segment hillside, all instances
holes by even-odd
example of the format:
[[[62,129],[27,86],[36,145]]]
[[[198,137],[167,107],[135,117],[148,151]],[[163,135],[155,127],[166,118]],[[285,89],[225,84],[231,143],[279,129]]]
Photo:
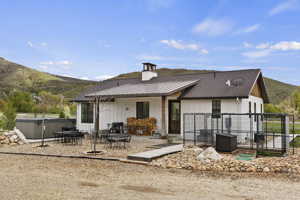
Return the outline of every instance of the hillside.
[[[0,57],[0,97],[11,90],[18,89],[34,93],[43,90],[48,91],[54,94],[62,94],[68,98],[72,98],[86,88],[92,85],[96,84],[96,82],[83,80],[72,78],[60,76],[38,71],[15,63],[6,60]]]
[[[95,85],[97,82],[93,81],[89,81],[66,77],[60,76],[38,71],[15,63],[6,60],[0,57],[0,98],[6,92],[8,92],[14,89],[18,89],[34,93],[43,90],[48,91],[54,94],[63,94],[67,98],[72,98],[88,87]],[[299,87],[268,78],[265,77],[265,81],[269,96],[272,103],[277,104],[281,102],[299,88]],[[167,76],[179,74],[190,74],[197,73],[208,72],[211,70],[200,70],[178,69],[161,68],[157,70],[159,76]],[[141,73],[139,72],[133,72],[129,73],[119,75],[114,79],[131,78],[140,77]]]
[[[264,77],[265,82],[270,99],[271,103],[276,104],[278,104],[288,97],[292,95],[296,90],[300,90],[298,86],[293,85],[274,80],[270,78]],[[179,74],[190,74],[197,73],[208,72],[211,70],[195,70],[181,69],[177,69],[161,68],[157,70],[157,71],[160,76],[167,76]],[[141,76],[141,72],[133,72],[125,74],[121,74],[115,78],[119,79],[124,78],[133,78]]]

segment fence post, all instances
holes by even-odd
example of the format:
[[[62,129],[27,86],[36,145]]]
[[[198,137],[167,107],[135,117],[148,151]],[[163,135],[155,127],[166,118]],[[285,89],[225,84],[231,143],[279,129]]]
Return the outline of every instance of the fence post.
[[[222,122],[221,128],[221,132],[223,135],[223,114],[221,114],[221,124]]]
[[[284,149],[286,154],[288,154],[289,146],[289,117],[288,115],[284,115]]]
[[[293,126],[292,130],[293,132],[293,141],[292,139],[293,143],[293,154],[295,154],[295,139],[294,141],[295,137],[295,114],[294,114],[292,119],[294,120],[292,120]]]

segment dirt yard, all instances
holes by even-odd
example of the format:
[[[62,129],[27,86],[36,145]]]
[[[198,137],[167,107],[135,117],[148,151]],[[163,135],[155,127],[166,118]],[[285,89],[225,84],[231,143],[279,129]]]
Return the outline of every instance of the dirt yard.
[[[0,144],[0,151],[4,152],[25,153],[53,154],[58,155],[87,156],[85,153],[92,150],[92,142],[88,139],[83,139],[82,144],[78,145],[65,144],[54,141],[52,142],[45,142],[50,146],[43,148],[37,147],[41,143],[34,143],[19,145],[12,145]],[[126,145],[126,148],[110,148],[109,146],[102,143],[97,143],[97,149],[104,152],[96,156],[97,157],[121,158],[126,158],[128,154],[131,154],[151,150],[153,149],[153,145],[157,145],[166,143],[166,140],[158,139],[152,139],[149,137],[137,137],[133,136],[130,143]],[[94,157],[94,154],[89,155]]]
[[[245,173],[217,174],[196,172],[188,170],[176,169],[163,169],[154,167],[122,163],[118,162],[78,159],[52,158],[31,156],[5,155],[0,155],[0,199],[7,200],[36,200],[43,199],[56,200],[60,199],[69,200],[75,200],[79,199],[88,200],[111,199],[121,200],[124,199],[138,200],[157,199],[190,199],[234,199],[238,200],[283,199],[295,200],[300,198],[300,177],[286,175],[266,176],[260,175],[260,177]]]

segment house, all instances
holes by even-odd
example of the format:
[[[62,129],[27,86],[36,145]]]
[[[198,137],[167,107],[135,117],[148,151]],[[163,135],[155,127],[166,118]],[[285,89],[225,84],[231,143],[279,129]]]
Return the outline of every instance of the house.
[[[106,129],[111,122],[126,122],[128,117],[145,118],[152,117],[156,118],[158,128],[162,134],[182,134],[182,128],[183,124],[182,119],[184,113],[211,113],[216,116],[219,113],[263,113],[263,104],[269,102],[263,78],[262,73],[259,69],[255,69],[231,71],[219,71],[204,73],[176,75],[177,76],[158,76],[156,69],[156,65],[149,63],[143,63],[143,70],[140,78],[133,78],[113,79],[102,81],[95,87],[84,92],[74,99],[77,104],[77,129],[84,131],[91,131],[97,124],[99,129]],[[95,102],[99,102],[99,115],[95,116],[96,111]],[[94,123],[99,120],[98,124]]]

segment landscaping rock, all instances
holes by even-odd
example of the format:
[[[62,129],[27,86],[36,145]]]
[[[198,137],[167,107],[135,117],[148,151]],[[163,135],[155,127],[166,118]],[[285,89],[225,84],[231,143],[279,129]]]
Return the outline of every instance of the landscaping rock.
[[[220,155],[212,148],[208,148],[203,151],[199,154],[195,153],[198,147],[192,146],[188,146],[181,152],[169,155],[153,160],[151,164],[155,166],[166,168],[180,168],[196,170],[205,171],[227,172],[231,172],[266,173],[293,173],[300,174],[300,149],[295,151],[295,155],[289,155],[285,157],[265,157],[257,158],[253,160],[249,161],[240,160],[236,160],[237,155],[228,154],[224,154]]]
[[[270,169],[267,167],[266,166],[263,170],[263,172],[270,172]]]
[[[19,129],[15,128],[14,127],[14,131],[16,135],[17,135],[19,139],[23,141],[24,143],[28,143],[25,136],[24,135]]]
[[[26,139],[22,133],[17,129],[12,130],[14,131],[8,131],[4,133],[4,134],[0,136],[0,144],[14,145],[18,145],[27,143]]]
[[[197,156],[197,160],[198,160],[205,163],[211,163],[209,162],[219,160],[223,158],[220,154],[218,154],[214,148],[210,147],[209,147]]]

